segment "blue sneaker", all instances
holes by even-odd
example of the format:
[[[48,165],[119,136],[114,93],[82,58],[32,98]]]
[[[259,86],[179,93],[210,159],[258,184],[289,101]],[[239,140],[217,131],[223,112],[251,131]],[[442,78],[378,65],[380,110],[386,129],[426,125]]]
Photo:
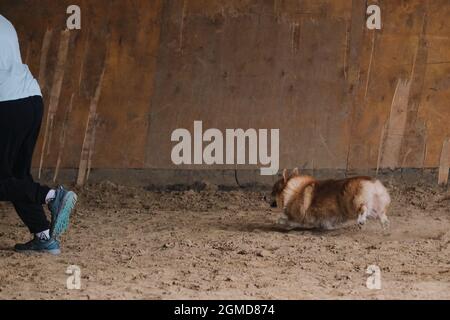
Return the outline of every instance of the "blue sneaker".
[[[70,216],[74,208],[77,201],[77,196],[74,192],[66,190],[61,186],[55,190],[55,197],[50,203],[49,201],[48,207],[51,213],[51,223],[50,236],[55,239],[56,239],[63,233],[68,229],[69,224]]]
[[[18,252],[23,253],[30,253],[34,252],[39,253],[49,253],[54,255],[58,255],[61,253],[59,241],[54,239],[45,240],[41,240],[35,236],[34,239],[24,244],[16,244],[14,249]]]

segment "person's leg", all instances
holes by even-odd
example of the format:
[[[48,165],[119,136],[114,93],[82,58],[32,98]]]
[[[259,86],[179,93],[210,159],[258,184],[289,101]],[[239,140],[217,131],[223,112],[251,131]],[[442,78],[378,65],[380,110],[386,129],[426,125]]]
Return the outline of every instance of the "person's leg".
[[[36,186],[39,199],[33,202],[27,201],[12,201],[18,215],[29,229],[31,233],[36,234],[46,232],[45,235],[49,234],[50,224],[46,216],[42,205],[45,204],[45,199],[50,189],[49,187],[40,185],[34,182],[31,173],[31,168],[33,155],[36,143],[39,135],[43,114],[43,105],[40,97],[30,97],[30,104],[28,107],[33,113],[33,120],[28,134],[23,141],[13,165],[13,169],[12,171],[15,178],[22,179]]]
[[[11,201],[20,217],[34,235],[32,240],[23,244],[16,244],[14,249],[19,252],[45,252],[53,254],[60,254],[60,244],[56,239],[52,239],[50,235],[49,224],[42,207],[46,202],[46,198],[50,191],[49,187],[41,185],[33,181],[30,172],[32,154],[39,130],[40,122],[37,124],[37,114],[33,103],[36,98],[28,98],[6,103],[0,106],[3,125],[0,133],[6,133],[0,144],[0,150],[5,150],[4,157],[6,160],[4,168],[9,169],[3,171],[3,178],[0,182],[0,200]]]
[[[58,238],[68,227],[70,215],[74,208],[77,198],[76,194],[61,187],[54,189],[35,183],[30,175],[31,160],[41,123],[43,112],[43,103],[41,97],[33,97],[25,99],[5,102],[0,102],[0,201],[8,201],[13,202],[19,215],[34,235],[34,239],[24,244],[19,244],[15,246],[16,251],[24,252],[35,251],[57,254],[60,252]],[[48,204],[52,219],[50,227],[42,208],[42,204]]]
[[[51,213],[51,224],[48,223],[43,208],[37,202],[33,203],[18,201],[13,202],[19,214],[29,227],[31,231],[39,237],[46,237],[50,236],[55,239],[68,229],[70,214],[74,209],[77,198],[75,193],[65,189],[61,186],[55,189],[51,189],[45,186],[38,186],[38,192],[40,201],[47,204]],[[43,102],[41,97],[31,97],[29,108],[33,110],[33,116],[29,134],[25,138],[17,159],[13,168],[13,174],[22,179],[28,179],[29,183],[35,184],[31,175],[31,166],[33,153],[39,133],[42,121],[44,109]]]
[[[49,229],[49,225],[42,207],[45,203],[45,199],[50,189],[33,181],[30,174],[31,160],[39,129],[40,124],[36,124],[36,111],[32,103],[33,98],[29,98],[0,104],[0,152],[2,153],[0,163],[0,201],[12,201],[20,217],[32,233],[37,233]]]
[[[3,174],[0,174],[0,201],[17,202],[22,202],[26,203],[43,205],[47,202],[45,200],[47,195],[51,189],[49,187],[41,185],[26,178],[4,178]]]
[[[44,194],[48,192],[48,188],[40,185],[27,178],[15,177],[13,171],[14,166],[19,156],[23,144],[30,132],[30,128],[32,128],[34,115],[29,99],[15,100],[17,101],[0,102],[0,201],[17,201],[34,203],[39,204],[43,203]]]
[[[33,215],[30,208],[35,208],[40,207],[41,210],[50,189],[35,182],[26,175],[19,174],[19,178],[14,176],[14,171],[18,171],[18,160],[22,159],[21,154],[24,143],[28,138],[33,128],[34,118],[34,111],[31,105],[31,99],[23,99],[15,101],[0,102],[0,201],[9,201],[13,202],[18,210],[19,215],[34,235],[33,240],[24,244],[19,244],[15,246],[15,250],[23,252],[34,251],[45,252],[56,254],[60,253],[59,242],[46,236],[43,239],[41,231],[49,230],[49,225],[44,213],[37,211],[37,215]],[[48,231],[44,234],[50,235]]]

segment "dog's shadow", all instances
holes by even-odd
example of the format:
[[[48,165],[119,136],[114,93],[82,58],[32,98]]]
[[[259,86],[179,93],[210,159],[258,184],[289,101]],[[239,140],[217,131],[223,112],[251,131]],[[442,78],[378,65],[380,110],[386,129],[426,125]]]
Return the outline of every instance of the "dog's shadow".
[[[299,227],[293,228],[287,228],[281,225],[274,223],[255,223],[239,224],[229,224],[220,228],[230,231],[230,230],[240,232],[249,232],[253,233],[258,232],[281,233],[284,234],[295,233],[307,235],[315,235],[320,236],[324,235],[333,236],[337,236],[343,233],[355,228],[351,226],[345,226],[335,229],[330,230],[315,228],[303,228]]]

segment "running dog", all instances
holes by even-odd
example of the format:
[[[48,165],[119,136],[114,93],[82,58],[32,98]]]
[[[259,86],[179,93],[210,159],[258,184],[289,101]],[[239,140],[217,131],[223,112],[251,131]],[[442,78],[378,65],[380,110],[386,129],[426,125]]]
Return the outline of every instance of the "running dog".
[[[274,184],[271,196],[271,206],[283,209],[283,215],[277,222],[287,228],[320,229],[330,230],[353,220],[357,222],[360,227],[366,223],[367,218],[378,218],[385,229],[390,225],[386,213],[391,201],[388,191],[380,181],[376,179],[362,176],[338,180],[317,180],[310,176],[300,175],[298,169],[294,169],[290,175],[285,168],[282,178]]]

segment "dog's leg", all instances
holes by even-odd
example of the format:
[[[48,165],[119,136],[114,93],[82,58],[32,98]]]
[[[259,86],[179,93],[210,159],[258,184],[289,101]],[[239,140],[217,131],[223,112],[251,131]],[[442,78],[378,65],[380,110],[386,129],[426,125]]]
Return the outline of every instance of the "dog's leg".
[[[294,229],[300,228],[304,228],[304,225],[296,222],[290,221],[289,220],[286,226],[287,228],[291,230]]]
[[[301,224],[293,221],[290,221],[287,215],[284,214],[278,219],[277,224],[284,228],[288,230],[290,230],[298,228],[302,228],[305,227]]]
[[[333,223],[330,221],[325,221],[321,223],[320,227],[324,230],[329,231],[336,230],[338,228],[335,223]]]
[[[379,214],[379,218],[383,228],[384,229],[386,230],[387,229],[390,227],[390,223],[388,218],[387,217],[385,212],[383,212],[380,216]]]
[[[370,212],[370,211],[365,204],[361,208],[361,210],[357,220],[358,225],[361,227],[366,223],[368,215]]]
[[[289,220],[286,214],[283,213],[281,217],[278,219],[277,224],[282,226],[286,226],[288,224]]]

